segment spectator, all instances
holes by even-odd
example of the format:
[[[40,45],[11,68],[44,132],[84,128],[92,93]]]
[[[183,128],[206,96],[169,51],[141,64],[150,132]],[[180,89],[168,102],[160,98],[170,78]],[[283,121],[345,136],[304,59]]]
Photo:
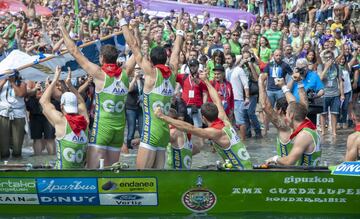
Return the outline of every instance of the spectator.
[[[0,128],[2,135],[0,139],[0,155],[2,159],[6,159],[10,157],[10,145],[12,145],[12,158],[20,158],[22,154],[22,146],[24,138],[25,132],[25,125],[26,109],[24,99],[26,95],[26,84],[22,80],[18,72],[15,72],[13,76],[12,76],[7,79],[0,80]]]
[[[335,137],[336,133],[337,119],[341,103],[339,102],[345,100],[344,91],[344,87],[343,80],[339,80],[343,77],[338,65],[334,63],[335,59],[334,55],[332,51],[328,50],[324,52],[324,68],[320,75],[320,79],[324,82],[325,86],[324,92],[324,96],[323,111],[321,117],[321,131],[323,136],[325,133],[325,120],[330,108],[332,129],[332,133]]]

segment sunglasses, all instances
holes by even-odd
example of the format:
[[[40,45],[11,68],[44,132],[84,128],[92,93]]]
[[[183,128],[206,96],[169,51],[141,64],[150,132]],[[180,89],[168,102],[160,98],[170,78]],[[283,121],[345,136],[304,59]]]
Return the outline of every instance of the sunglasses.
[[[192,45],[192,42],[188,42],[185,44],[189,45]]]
[[[228,35],[229,34],[230,35],[232,33],[227,32],[224,34]]]
[[[239,37],[239,35],[237,34],[232,34],[232,36],[236,36]]]

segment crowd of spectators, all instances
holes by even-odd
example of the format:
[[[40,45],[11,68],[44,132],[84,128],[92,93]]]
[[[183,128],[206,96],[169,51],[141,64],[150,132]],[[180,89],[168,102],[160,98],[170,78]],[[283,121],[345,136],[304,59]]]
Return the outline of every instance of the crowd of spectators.
[[[358,100],[360,89],[359,74],[360,48],[359,23],[355,21],[359,16],[358,6],[355,1],[307,0],[193,0],[184,2],[219,6],[245,10],[258,16],[254,24],[236,22],[230,28],[222,23],[222,18],[216,18],[209,14],[204,13],[213,19],[209,22],[200,22],[202,16],[196,16],[185,13],[186,29],[185,43],[179,58],[181,69],[177,77],[178,93],[174,98],[174,104],[181,108],[184,119],[192,120],[196,127],[202,126],[200,111],[201,104],[210,100],[207,95],[206,86],[196,77],[200,71],[208,71],[212,84],[218,92],[228,117],[232,119],[239,130],[242,140],[253,136],[260,138],[267,133],[269,126],[267,119],[258,103],[258,88],[257,81],[260,74],[264,73],[268,74],[267,93],[273,107],[279,99],[284,98],[283,91],[274,83],[280,78],[284,78],[295,97],[298,97],[296,84],[292,85],[290,76],[295,72],[302,72],[304,79],[304,85],[310,101],[310,118],[316,122],[316,114],[321,114],[319,128],[326,135],[326,127],[331,125],[332,134],[336,135],[336,128],[351,127],[352,123],[348,115],[351,103]],[[64,16],[70,36],[80,45],[121,31],[116,14],[116,8],[123,6],[127,8],[125,16],[134,32],[140,36],[142,53],[147,55],[151,49],[159,45],[167,48],[170,55],[175,34],[173,29],[177,19],[169,1],[169,16],[162,18],[152,17],[144,13],[142,7],[129,0],[79,0],[78,12],[72,0],[24,0],[23,3],[28,7],[27,11],[14,14],[6,13],[0,17],[0,62],[13,50],[17,49],[32,55],[56,54],[64,50],[63,40],[57,23],[60,16]],[[55,154],[54,130],[42,114],[39,100],[47,82],[24,81],[19,77],[0,81],[0,130],[8,132],[0,140],[1,158],[10,157],[9,145],[12,145],[12,155],[16,157],[21,156],[21,147],[25,132],[23,128],[29,117],[31,138],[34,139],[34,154],[39,155],[45,147],[50,154]],[[126,108],[128,131],[126,144],[130,149],[136,128],[141,132],[142,110],[142,90],[143,82],[141,70],[137,67],[131,82]],[[93,115],[93,103],[94,86],[90,77],[82,77],[74,81],[86,100],[90,115]],[[48,17],[36,15],[34,8],[35,3],[50,8],[53,13]],[[59,106],[59,99],[65,86],[59,82],[58,87],[59,94],[53,94],[53,103]],[[128,58],[129,52],[126,48],[120,54],[118,61],[120,66]],[[302,59],[303,66],[296,65],[298,59]]]

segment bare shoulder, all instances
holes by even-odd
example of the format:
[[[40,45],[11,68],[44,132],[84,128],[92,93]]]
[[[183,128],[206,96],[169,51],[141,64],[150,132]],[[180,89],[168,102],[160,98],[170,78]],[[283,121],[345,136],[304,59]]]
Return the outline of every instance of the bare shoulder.
[[[354,147],[358,146],[356,147],[360,147],[360,134],[359,134],[355,132],[351,134],[350,134],[347,139],[347,144],[348,142],[347,147],[349,148]]]

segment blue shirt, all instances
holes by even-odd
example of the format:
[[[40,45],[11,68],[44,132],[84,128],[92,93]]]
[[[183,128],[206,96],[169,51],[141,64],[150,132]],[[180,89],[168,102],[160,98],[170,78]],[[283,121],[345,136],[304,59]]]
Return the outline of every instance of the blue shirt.
[[[305,92],[306,92],[311,89],[315,91],[315,93],[317,93],[321,90],[324,89],[324,86],[320,78],[316,72],[314,71],[308,71],[305,78],[303,80],[304,88]],[[295,97],[297,102],[301,101],[300,100],[298,91],[298,87],[297,83],[295,83],[293,84],[292,93]]]
[[[282,61],[279,63],[274,62],[276,61],[271,61],[264,69],[264,73],[267,73],[268,75],[267,86],[267,90],[272,91],[277,91],[282,89],[276,85],[275,84],[275,78],[284,78],[284,81],[287,74],[291,75],[292,74],[292,70],[288,64]]]

